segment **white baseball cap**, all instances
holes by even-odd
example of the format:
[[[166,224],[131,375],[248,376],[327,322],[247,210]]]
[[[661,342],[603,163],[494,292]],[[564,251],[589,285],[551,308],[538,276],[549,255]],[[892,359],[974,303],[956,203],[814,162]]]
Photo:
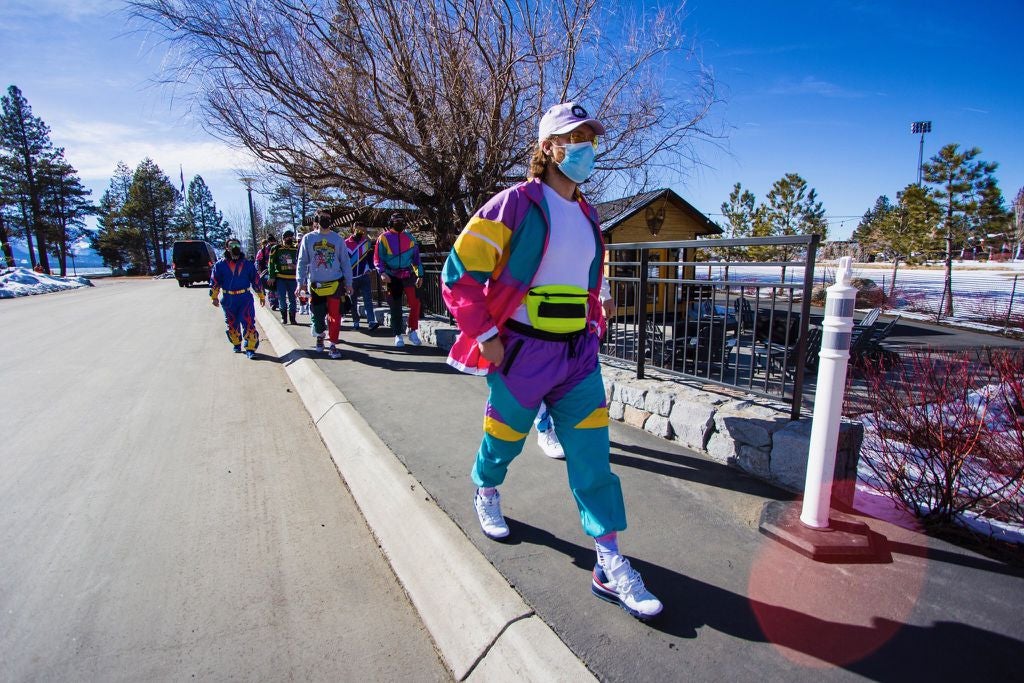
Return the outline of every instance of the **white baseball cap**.
[[[565,134],[584,124],[589,125],[597,135],[605,135],[605,127],[597,120],[591,117],[584,107],[574,102],[567,102],[552,106],[543,116],[539,124],[538,142],[551,136]]]

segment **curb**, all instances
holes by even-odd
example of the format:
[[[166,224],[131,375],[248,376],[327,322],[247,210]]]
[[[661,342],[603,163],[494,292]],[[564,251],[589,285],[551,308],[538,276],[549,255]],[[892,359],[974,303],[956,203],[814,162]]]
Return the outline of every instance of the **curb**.
[[[464,535],[463,531],[446,515],[316,363],[283,328],[272,311],[257,306],[257,320],[281,360],[286,373],[313,420],[337,468],[396,575],[430,633],[441,656],[457,680],[514,680],[519,681],[596,680],[581,662]]]

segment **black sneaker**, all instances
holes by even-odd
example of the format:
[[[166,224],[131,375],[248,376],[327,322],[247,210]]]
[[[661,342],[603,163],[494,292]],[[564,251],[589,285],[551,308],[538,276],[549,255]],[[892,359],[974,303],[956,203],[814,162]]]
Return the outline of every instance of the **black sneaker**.
[[[380,327],[381,323],[376,321],[368,324],[368,330],[373,331]]]
[[[316,351],[321,352],[325,352],[324,338],[321,334],[316,337]]]

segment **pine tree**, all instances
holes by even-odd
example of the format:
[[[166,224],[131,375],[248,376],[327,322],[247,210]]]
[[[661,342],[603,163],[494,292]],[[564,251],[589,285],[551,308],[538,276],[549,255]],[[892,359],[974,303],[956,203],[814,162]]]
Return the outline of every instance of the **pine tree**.
[[[808,190],[807,182],[797,173],[787,173],[784,177],[776,181],[769,192],[760,219],[760,231],[767,236],[819,235],[823,241],[827,238],[827,224],[822,203],[818,201],[816,191],[812,188]],[[795,255],[795,248],[790,245],[781,245],[775,249],[777,259],[789,262]],[[782,277],[784,281],[786,268],[783,266]]]
[[[109,186],[100,201],[97,211],[99,228],[92,240],[92,248],[101,255],[105,264],[113,269],[148,267],[148,254],[145,236],[142,230],[125,210],[132,181],[132,170],[122,162],[118,162]]]
[[[758,213],[755,196],[748,190],[743,190],[738,181],[729,196],[728,201],[722,203],[721,210],[725,220],[722,238],[727,239],[741,239],[753,236]],[[729,247],[719,250],[727,262],[748,257],[750,253],[750,249],[739,247]],[[728,277],[728,265],[724,276]]]
[[[34,235],[36,248],[38,252],[38,261],[44,272],[50,272],[48,256],[49,243],[42,205],[42,188],[38,177],[39,167],[44,160],[53,157],[54,151],[49,135],[51,129],[38,117],[34,116],[28,102],[18,87],[11,85],[0,101],[2,112],[0,116],[0,150],[6,158],[5,164],[13,179],[15,192],[19,193],[23,219],[26,223],[27,236]],[[29,249],[32,250],[32,242],[29,236]]]
[[[873,208],[866,213],[854,234],[865,249],[880,254],[887,260],[892,262],[892,270],[888,295],[893,297],[899,264],[914,254],[928,251],[933,245],[933,236],[939,220],[939,208],[923,189],[912,183],[897,195],[897,205],[892,205],[886,196],[879,197]]]
[[[67,259],[70,253],[73,257],[74,246],[85,234],[85,217],[94,213],[96,209],[87,198],[92,192],[83,186],[76,170],[66,161],[62,149],[58,149],[56,155],[51,159],[46,159],[40,166],[39,175],[43,191],[43,209],[46,222],[51,228],[53,239],[51,246],[52,253],[58,258],[61,276],[67,275]]]
[[[155,272],[162,273],[167,269],[166,254],[169,247],[171,227],[177,212],[177,205],[180,200],[180,194],[160,168],[153,160],[147,157],[135,169],[124,210],[143,230],[153,257],[150,272],[155,266]]]
[[[964,245],[978,223],[978,204],[977,195],[991,181],[991,177],[998,165],[976,159],[982,152],[976,147],[960,151],[958,143],[944,145],[922,168],[924,181],[932,186],[928,191],[941,208],[943,215],[943,229],[945,237],[945,280],[941,315],[953,316],[952,279],[952,264],[956,244]]]
[[[222,212],[218,211],[211,192],[201,176],[197,175],[189,183],[185,201],[185,212],[192,230],[192,238],[207,241],[219,246],[223,244],[230,235],[230,230],[223,218]]]

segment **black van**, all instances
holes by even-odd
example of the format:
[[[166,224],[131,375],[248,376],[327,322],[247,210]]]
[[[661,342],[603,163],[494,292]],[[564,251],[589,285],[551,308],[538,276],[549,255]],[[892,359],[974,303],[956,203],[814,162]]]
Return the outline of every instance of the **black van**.
[[[214,248],[210,243],[199,240],[182,240],[174,242],[172,252],[172,265],[175,278],[181,288],[196,282],[210,282],[213,266],[217,259]]]

